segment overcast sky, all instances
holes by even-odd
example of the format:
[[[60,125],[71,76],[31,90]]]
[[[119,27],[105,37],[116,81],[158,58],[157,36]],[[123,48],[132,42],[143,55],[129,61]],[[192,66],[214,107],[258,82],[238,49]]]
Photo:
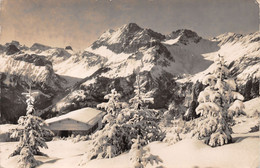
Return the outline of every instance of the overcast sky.
[[[92,43],[105,31],[110,28],[115,29],[129,22],[134,22],[144,28],[150,28],[163,34],[167,34],[175,30],[183,28],[190,29],[196,32],[201,36],[205,38],[213,37],[226,32],[246,33],[258,31],[258,8],[253,0],[4,0],[1,7],[0,24],[2,28],[0,39],[1,44],[15,40],[30,47],[35,42],[37,42],[57,47],[64,47],[70,45],[76,49],[83,49],[87,47]]]

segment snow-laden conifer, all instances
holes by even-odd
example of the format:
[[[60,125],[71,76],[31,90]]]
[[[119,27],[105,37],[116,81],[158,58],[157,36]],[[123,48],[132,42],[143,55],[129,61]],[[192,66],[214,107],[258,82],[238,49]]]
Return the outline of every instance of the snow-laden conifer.
[[[122,153],[129,150],[131,147],[133,142],[132,140],[137,138],[139,134],[146,145],[150,142],[162,139],[162,133],[157,123],[158,119],[156,116],[156,111],[146,108],[146,103],[153,99],[148,97],[148,96],[139,86],[139,91],[135,91],[135,96],[131,100],[131,107],[121,105],[124,104],[119,102],[119,94],[114,90],[112,90],[110,95],[105,97],[109,98],[108,102],[97,106],[100,107],[104,107],[107,111],[107,115],[104,116],[103,120],[105,125],[104,128],[98,131],[92,135],[90,143],[91,147],[87,152],[80,164],[80,165],[84,165],[88,161],[92,159],[98,158],[109,158],[117,156]],[[117,104],[122,104],[118,106]]]
[[[34,155],[38,154],[42,154],[39,149],[39,147],[44,148],[48,148],[46,143],[44,137],[48,137],[53,135],[53,134],[50,130],[46,128],[46,123],[39,117],[33,115],[34,111],[34,107],[33,105],[35,100],[31,93],[31,89],[30,88],[29,93],[24,93],[25,97],[26,95],[27,111],[26,116],[21,116],[18,120],[18,128],[13,130],[12,131],[11,138],[19,138],[19,142],[16,148],[12,154],[11,153],[10,157],[17,155],[21,155],[19,160],[21,167],[26,167],[26,168],[30,165],[35,166],[36,161],[33,156]]]
[[[129,149],[131,144],[129,143],[130,141],[128,133],[126,128],[124,124],[124,117],[121,113],[122,104],[119,100],[121,96],[115,89],[112,89],[110,93],[104,96],[105,99],[108,99],[108,102],[102,103],[96,106],[99,108],[102,108],[106,110],[106,113],[102,121],[104,125],[103,129],[100,130],[93,134],[91,138],[91,143],[92,147],[86,153],[86,154],[80,164],[82,165],[84,164],[89,160],[97,158],[111,158],[116,156]]]
[[[208,86],[199,94],[198,99],[199,105],[196,109],[196,113],[201,115],[197,126],[196,135],[206,143],[212,146],[218,146],[226,144],[230,142],[232,138],[231,135],[231,128],[228,122],[232,116],[236,113],[240,113],[243,108],[242,102],[243,100],[243,96],[235,91],[236,87],[234,79],[228,78],[229,72],[227,68],[224,63],[224,57],[220,56],[215,60],[216,68],[213,74],[209,74],[203,79],[203,84]],[[232,105],[232,103],[235,99],[235,101]]]
[[[97,108],[102,108],[106,110],[106,112],[107,112],[102,121],[103,123],[108,122],[110,126],[111,125],[116,121],[116,118],[121,107],[119,106],[123,103],[119,102],[119,98],[121,97],[121,93],[120,95],[115,89],[112,89],[110,93],[104,96],[104,99],[106,99],[109,101],[97,105]]]
[[[150,92],[146,92],[145,86],[147,82],[138,74],[136,77],[136,81],[134,85],[135,91],[134,89],[135,95],[129,102],[130,102],[130,109],[123,110],[123,113],[128,120],[127,120],[126,124],[130,125],[132,130],[132,133],[137,135],[134,135],[133,135],[135,140],[139,134],[140,138],[144,140],[146,144],[151,141],[158,140],[161,138],[162,134],[161,130],[158,125],[158,119],[157,117],[158,113],[154,110],[148,108],[147,105],[149,103],[153,103],[153,99],[151,96],[151,90]]]
[[[133,116],[130,120],[127,121],[127,124],[131,125],[132,132],[132,141],[135,143],[131,147],[130,153],[132,154],[130,159],[133,164],[133,168],[144,168],[149,161],[152,165],[154,162],[158,163],[163,161],[157,156],[150,154],[149,148],[143,146],[149,144],[149,142],[162,139],[163,134],[160,129],[156,120],[155,114],[153,110],[149,110],[146,105],[148,103],[153,103],[153,98],[150,98],[151,92],[146,93],[145,84],[146,86],[146,81],[142,82],[140,75],[138,73],[134,87],[135,96],[130,100],[131,105],[132,109],[128,110],[128,115]]]
[[[154,103],[154,99],[151,96],[153,92],[152,91],[146,92],[146,90],[145,86],[147,85],[147,81],[143,81],[145,80],[138,74],[137,74],[135,83],[134,84],[134,89],[135,87],[134,93],[135,93],[134,97],[129,100],[129,103],[132,104],[132,108],[140,110],[143,105],[143,107],[148,104],[150,103]]]

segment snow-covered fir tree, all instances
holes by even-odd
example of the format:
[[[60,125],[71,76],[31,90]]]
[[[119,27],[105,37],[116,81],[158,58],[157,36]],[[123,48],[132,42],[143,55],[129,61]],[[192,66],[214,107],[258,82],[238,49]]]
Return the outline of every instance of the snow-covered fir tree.
[[[132,109],[128,110],[129,114],[133,116],[127,123],[131,125],[133,136],[132,141],[135,143],[131,147],[130,153],[132,154],[130,159],[133,164],[133,168],[144,168],[149,161],[152,165],[155,161],[158,165],[158,162],[162,162],[160,158],[149,153],[149,148],[144,148],[143,146],[148,144],[151,141],[158,140],[162,139],[163,135],[158,125],[158,120],[156,123],[156,117],[153,115],[155,114],[153,110],[149,110],[146,105],[148,103],[153,103],[153,98],[150,98],[151,92],[146,93],[145,86],[147,82],[142,80],[139,74],[137,74],[135,83],[134,88],[135,96],[129,101],[132,105]],[[136,133],[137,137],[134,136]],[[138,130],[136,131],[133,130]]]
[[[33,156],[34,155],[38,154],[42,154],[39,149],[39,147],[44,148],[48,148],[46,143],[44,137],[48,137],[53,136],[53,134],[50,130],[46,128],[46,123],[39,117],[32,115],[35,111],[33,105],[35,100],[33,96],[32,95],[31,90],[30,88],[29,93],[22,93],[26,96],[27,110],[26,116],[21,116],[18,120],[18,128],[12,130],[11,138],[19,138],[19,142],[16,148],[12,154],[11,153],[10,157],[17,155],[21,155],[19,160],[21,167],[32,167],[36,166],[36,161]]]
[[[140,134],[140,138],[144,140],[146,144],[151,141],[157,140],[161,138],[162,134],[157,122],[158,122],[157,113],[156,111],[148,108],[147,106],[149,103],[153,103],[152,92],[146,92],[145,86],[148,82],[138,74],[137,73],[136,80],[134,85],[135,91],[134,89],[135,95],[129,102],[130,102],[130,109],[123,110],[123,115],[124,113],[126,118],[130,118],[127,122],[127,124],[131,125],[132,133],[136,134],[137,135],[133,138],[136,139],[138,134],[139,136]]]
[[[100,130],[93,134],[91,138],[92,140],[92,148],[87,152],[82,161],[80,164],[84,164],[89,160],[96,158],[110,158],[116,156],[129,149],[130,147],[130,139],[128,139],[128,136],[126,131],[125,130],[123,119],[123,115],[120,113],[121,109],[123,103],[118,101],[121,96],[115,89],[112,89],[110,94],[104,96],[105,99],[108,99],[108,102],[97,105],[98,108],[104,108],[107,112],[102,121],[105,125],[103,129]]]
[[[136,76],[136,80],[134,84],[135,91],[134,89],[135,96],[129,100],[129,103],[132,104],[132,108],[139,110],[142,108],[140,107],[145,107],[147,104],[155,102],[151,96],[153,92],[151,91],[146,93],[146,89],[145,86],[147,85],[147,81],[146,81],[138,74]]]
[[[81,165],[85,164],[89,160],[97,158],[111,158],[116,156],[130,149],[133,143],[132,139],[137,139],[138,134],[142,139],[144,145],[150,142],[162,139],[162,132],[159,127],[157,123],[159,119],[156,117],[157,111],[146,108],[146,103],[151,102],[152,99],[148,96],[140,86],[145,86],[140,83],[135,85],[135,96],[130,100],[131,104],[130,108],[127,107],[122,109],[116,107],[122,107],[118,99],[120,97],[118,93],[113,89],[110,94],[104,97],[109,98],[108,102],[97,106],[99,107],[103,107],[111,110],[107,110],[108,114],[103,118],[104,123],[106,123],[103,129],[98,131],[91,136],[91,142],[92,148],[89,149],[80,164]]]
[[[196,109],[196,113],[201,115],[198,122],[197,128],[195,134],[198,138],[203,140],[207,144],[214,147],[223,145],[228,143],[232,141],[231,132],[231,128],[228,122],[235,114],[239,114],[243,108],[242,102],[244,98],[239,92],[235,92],[236,88],[236,84],[233,78],[228,78],[229,71],[225,65],[223,56],[219,56],[215,61],[216,65],[216,69],[212,74],[208,74],[203,80],[203,84],[208,86],[199,94],[198,101],[199,105]]]
[[[104,99],[106,99],[109,101],[97,105],[97,108],[101,108],[105,109],[107,113],[106,114],[104,117],[102,123],[108,122],[110,126],[111,125],[117,120],[115,120],[121,107],[120,106],[121,102],[120,104],[119,99],[121,97],[121,93],[120,95],[115,89],[112,89],[110,93],[104,96]]]

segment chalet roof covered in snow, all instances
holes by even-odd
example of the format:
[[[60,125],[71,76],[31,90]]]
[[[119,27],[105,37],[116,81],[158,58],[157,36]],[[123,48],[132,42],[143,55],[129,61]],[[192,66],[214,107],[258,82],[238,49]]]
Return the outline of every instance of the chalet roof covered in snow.
[[[51,118],[46,120],[46,123],[52,123],[57,122],[63,120],[70,119],[81,122],[86,123],[91,123],[91,121],[96,119],[97,117],[101,117],[103,113],[102,111],[92,108],[84,108],[77,110],[69,112],[69,113],[56,117]]]

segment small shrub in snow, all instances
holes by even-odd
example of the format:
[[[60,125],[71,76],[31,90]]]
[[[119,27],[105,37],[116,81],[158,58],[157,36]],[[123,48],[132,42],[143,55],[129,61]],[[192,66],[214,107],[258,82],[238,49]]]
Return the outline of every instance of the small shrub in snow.
[[[174,144],[186,138],[190,138],[190,136],[188,134],[192,132],[194,129],[196,125],[196,120],[185,121],[181,119],[177,119],[172,121],[173,124],[172,127],[167,128],[166,131],[166,136],[163,141],[170,144]]]
[[[77,143],[75,142],[79,142],[81,137],[82,136],[78,135],[72,139],[72,142]]]
[[[82,141],[86,141],[89,140],[89,136],[87,135],[78,135],[74,137],[70,137],[70,138],[74,144],[75,143]]]
[[[53,137],[52,141],[57,141],[62,139],[62,138],[58,136],[54,136],[56,137]]]
[[[129,153],[130,153],[131,158],[130,159],[133,168],[144,168],[149,162],[152,166],[154,163],[159,164],[161,162],[163,162],[159,157],[151,154],[150,151],[149,147],[143,147],[143,145],[144,141],[140,139],[140,136],[138,136],[136,140],[135,138],[133,141],[134,142]]]
[[[169,103],[168,110],[164,112],[162,120],[162,123],[164,127],[168,127],[172,126],[172,122],[173,118],[175,118],[174,114],[176,107],[175,103],[173,101],[170,105]]]
[[[211,146],[218,146],[226,144],[230,142],[232,138],[231,135],[231,128],[229,123],[234,115],[239,115],[244,107],[242,102],[243,100],[243,96],[235,91],[236,88],[234,79],[228,79],[228,70],[225,66],[223,57],[219,56],[216,62],[217,67],[213,74],[209,74],[204,78],[203,83],[204,85],[208,85],[199,95],[198,99],[199,105],[196,109],[196,114],[201,114],[201,117],[197,120],[199,120],[195,134],[198,138],[202,140],[207,144]],[[231,104],[234,100],[235,102]]]

